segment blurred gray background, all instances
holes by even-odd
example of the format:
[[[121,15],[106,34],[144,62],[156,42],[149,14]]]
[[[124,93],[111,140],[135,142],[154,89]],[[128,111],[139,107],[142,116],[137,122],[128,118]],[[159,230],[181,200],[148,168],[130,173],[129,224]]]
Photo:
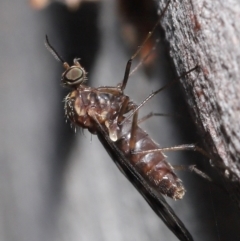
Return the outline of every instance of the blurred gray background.
[[[102,85],[115,85],[122,80],[126,63],[133,52],[128,52],[120,33],[115,1],[104,1],[92,3],[83,3],[77,11],[71,11],[63,4],[55,3],[40,11],[33,10],[26,1],[0,1],[0,117],[0,241],[7,241],[76,241],[97,240],[134,241],[163,240],[172,241],[177,239],[155,214],[141,196],[118,170],[96,137],[77,129],[76,134],[65,121],[62,100],[69,90],[64,90],[60,85],[62,67],[44,47],[44,38],[47,33],[53,46],[57,49],[61,56],[71,64],[74,57],[79,57],[88,74],[89,84],[95,87]],[[180,176],[183,180],[187,190],[186,196],[180,202],[167,199],[178,215],[197,241],[234,240],[240,239],[239,224],[239,211],[229,199],[225,191],[189,172],[180,172]],[[162,118],[154,117],[141,126],[163,147],[186,143],[199,142],[196,131],[190,120],[179,86],[177,85],[161,93],[146,104],[140,111],[140,117],[151,111],[165,113],[181,114],[181,118]],[[159,56],[151,73],[147,75],[141,68],[132,76],[127,87],[126,93],[139,104],[150,93],[174,78],[174,70],[168,56],[167,43],[162,42],[156,52]],[[167,153],[172,164],[197,164],[200,169],[204,170],[209,167],[208,161],[197,153]]]

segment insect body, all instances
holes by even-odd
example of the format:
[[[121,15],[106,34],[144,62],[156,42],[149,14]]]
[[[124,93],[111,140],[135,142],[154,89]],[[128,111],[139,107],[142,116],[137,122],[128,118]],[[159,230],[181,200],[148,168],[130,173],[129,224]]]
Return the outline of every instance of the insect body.
[[[145,153],[141,154],[141,151],[151,150],[159,148],[157,144],[137,125],[137,112],[134,112],[138,106],[134,102],[130,101],[128,96],[124,95],[121,85],[114,87],[107,87],[91,88],[82,84],[86,79],[86,72],[75,58],[74,65],[70,67],[65,62],[64,65],[67,69],[62,76],[62,84],[73,89],[65,98],[65,113],[67,118],[74,124],[83,128],[87,128],[92,134],[96,134],[114,161],[122,172],[132,183],[144,197],[156,213],[179,238],[181,240],[192,240],[191,236],[187,230],[164,199],[162,194],[166,195],[174,199],[181,199],[185,192],[185,190],[180,179],[175,174],[172,167],[166,160],[166,156],[161,152]],[[133,120],[127,119],[124,115],[128,113],[135,113]],[[137,150],[137,154],[132,152]]]
[[[172,166],[166,160],[166,156],[160,151],[154,152],[150,151],[160,148],[138,125],[138,109],[148,100],[163,89],[164,87],[157,91],[152,93],[140,106],[136,105],[124,92],[129,75],[132,59],[139,53],[140,48],[128,62],[126,68],[123,82],[115,87],[106,86],[95,88],[89,87],[83,84],[86,79],[86,72],[76,59],[74,59],[74,65],[70,67],[66,62],[64,62],[50,44],[46,36],[46,45],[56,58],[62,62],[66,70],[62,76],[62,84],[73,89],[65,98],[65,112],[66,116],[73,124],[89,130],[92,134],[96,134],[101,142],[121,171],[138,190],[143,196],[155,212],[166,224],[181,241],[189,241],[193,240],[191,235],[162,196],[163,194],[174,199],[180,199],[184,196],[185,190],[180,179],[175,174]],[[166,11],[169,1],[162,14]],[[132,120],[129,116],[133,116]]]
[[[175,199],[181,199],[185,192],[184,188],[181,181],[175,174],[171,165],[166,161],[166,157],[160,152],[139,154],[133,154],[132,150],[139,152],[159,148],[159,146],[139,127],[134,123],[135,120],[128,120],[123,116],[121,117],[121,121],[126,120],[123,124],[118,124],[119,114],[123,108],[125,109],[124,114],[134,110],[137,105],[130,101],[128,96],[124,95],[120,87],[105,87],[93,88],[85,86],[79,83],[79,78],[75,76],[76,71],[78,73],[82,72],[81,75],[85,76],[84,70],[75,59],[75,65],[68,69],[66,71],[63,75],[62,81],[65,86],[71,83],[71,87],[75,89],[65,97],[65,112],[67,117],[74,124],[83,128],[87,128],[93,134],[98,134],[99,125],[103,128],[111,140],[118,148],[134,167],[143,177],[148,184],[148,185],[157,190],[161,193]],[[69,80],[69,76],[74,76],[75,79]],[[131,141],[134,141],[133,148],[131,146]],[[74,80],[76,83],[74,86]],[[132,138],[134,134],[134,139]]]
[[[79,83],[79,78],[75,77],[75,73],[71,74],[71,72],[82,72],[83,77],[85,74],[79,63],[75,61],[75,65],[68,69],[66,71],[63,75],[62,81],[64,85],[68,85],[69,81],[69,76],[74,76],[76,84],[74,86],[74,79],[71,80],[71,85],[74,89],[65,99],[65,112],[68,119],[74,124],[83,128],[87,128],[92,134],[98,134],[99,125],[100,124],[110,138],[129,161],[151,187],[155,188],[160,192],[174,199],[181,199],[185,192],[184,188],[181,181],[175,174],[171,165],[166,160],[164,155],[160,152],[140,154],[133,154],[130,146],[132,135],[131,131],[134,131],[133,135],[135,136],[134,150],[139,152],[158,148],[157,144],[138,126],[133,127],[133,121],[127,120],[122,125],[118,124],[119,114],[125,103],[127,103],[124,114],[131,112],[136,105],[133,102],[129,101],[129,97],[123,94],[120,87],[105,87],[93,88],[84,86]],[[122,120],[126,119],[123,115]]]

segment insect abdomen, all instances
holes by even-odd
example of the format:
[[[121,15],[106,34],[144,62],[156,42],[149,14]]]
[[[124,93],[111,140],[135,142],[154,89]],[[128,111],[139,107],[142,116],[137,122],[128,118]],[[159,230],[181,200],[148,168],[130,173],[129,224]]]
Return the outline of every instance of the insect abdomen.
[[[173,170],[173,168],[166,160],[166,156],[161,152],[156,152],[141,154],[142,153],[132,154],[129,147],[130,133],[123,133],[119,139],[116,144],[120,150],[122,150],[136,170],[140,173],[150,186],[162,193],[174,199],[182,199],[185,193],[185,190],[180,179],[176,175]],[[136,134],[136,142],[134,151],[138,152],[156,149],[160,147],[139,127],[137,127]],[[124,123],[124,125],[130,125],[130,121],[126,121],[129,123]]]

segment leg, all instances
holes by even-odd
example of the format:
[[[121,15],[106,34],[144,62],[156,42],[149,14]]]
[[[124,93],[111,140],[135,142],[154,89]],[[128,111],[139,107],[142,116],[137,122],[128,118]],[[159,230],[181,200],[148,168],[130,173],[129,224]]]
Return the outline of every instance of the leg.
[[[212,179],[206,174],[197,168],[196,167],[195,165],[186,166],[180,165],[175,165],[173,166],[175,170],[182,171],[182,170],[187,171],[193,172],[205,179],[209,180],[207,181],[212,181]]]
[[[132,62],[133,59],[138,55],[142,48],[148,40],[151,37],[158,25],[160,20],[161,20],[165,13],[169,5],[171,0],[169,0],[166,5],[158,20],[154,26],[151,32],[149,32],[147,36],[143,42],[143,43],[138,49],[135,53],[128,61],[126,66],[125,71],[124,77],[122,83],[121,90],[124,91],[125,87],[126,87],[129,76],[130,71]]]
[[[143,107],[146,102],[147,102],[157,94],[163,90],[171,86],[176,82],[180,80],[181,78],[190,73],[198,68],[198,65],[188,71],[184,73],[180,76],[174,80],[168,83],[156,91],[153,92],[143,101],[140,104],[126,119],[121,123],[119,124],[123,124],[125,120],[130,119],[134,114],[137,111],[142,107]]]
[[[136,113],[135,111],[132,122],[131,135],[129,143],[130,148],[131,152],[134,151],[136,142],[136,132],[138,125],[137,126],[138,114],[138,110]]]
[[[139,124],[154,116],[158,116],[171,117],[178,117],[180,116],[176,114],[174,115],[175,114],[170,114],[158,113],[150,112],[149,114],[145,116],[138,120],[138,124]]]
[[[123,121],[123,115],[125,114],[128,107],[129,102],[129,98],[128,96],[124,96],[125,98],[122,105],[117,118],[117,124],[118,124]]]
[[[133,152],[133,154],[141,154],[139,153],[143,154],[155,152],[174,151],[196,151],[209,158],[210,159],[211,159],[210,155],[205,151],[201,148],[199,147],[195,144],[185,144],[181,145],[172,147],[162,148],[161,148],[150,150],[139,152]]]
[[[148,53],[145,57],[144,55],[144,57],[139,63],[131,72],[129,75],[130,76],[145,62],[152,53],[152,52],[156,50],[156,47],[159,42],[159,39],[157,39],[155,44],[152,48]]]
[[[129,101],[129,97],[127,96],[122,96],[126,99],[123,100],[123,103],[120,110],[118,114],[117,120],[117,124],[120,125],[120,123],[123,121],[124,117],[123,119],[124,114],[128,113],[128,112],[133,110],[136,109],[137,105],[131,101]]]

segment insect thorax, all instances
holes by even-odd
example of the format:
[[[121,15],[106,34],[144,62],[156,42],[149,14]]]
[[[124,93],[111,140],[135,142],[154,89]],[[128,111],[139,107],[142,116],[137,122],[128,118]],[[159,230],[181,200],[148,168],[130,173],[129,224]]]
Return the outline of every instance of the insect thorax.
[[[98,128],[94,119],[93,114],[100,124],[108,125],[115,120],[118,115],[120,109],[122,104],[122,95],[114,95],[110,93],[99,91],[96,89],[84,86],[82,86],[77,89],[71,92],[66,96],[64,100],[65,104],[65,115],[72,123],[82,127],[83,128],[87,128],[91,133],[96,134]]]

